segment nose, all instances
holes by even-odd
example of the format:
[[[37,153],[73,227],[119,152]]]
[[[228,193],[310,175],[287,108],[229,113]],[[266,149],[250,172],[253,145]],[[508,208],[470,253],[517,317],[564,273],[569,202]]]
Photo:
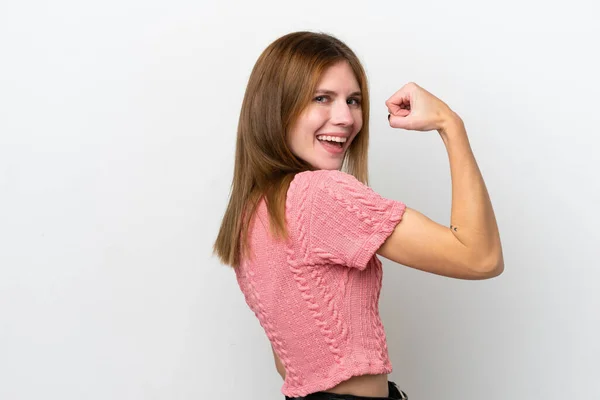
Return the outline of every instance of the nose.
[[[354,122],[354,118],[349,105],[344,101],[336,101],[331,109],[331,114],[330,118],[332,123],[339,126],[351,126]]]

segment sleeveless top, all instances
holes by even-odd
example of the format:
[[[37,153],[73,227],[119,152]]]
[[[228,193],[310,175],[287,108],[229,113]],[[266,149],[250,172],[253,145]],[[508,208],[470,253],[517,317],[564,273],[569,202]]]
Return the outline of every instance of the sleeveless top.
[[[258,319],[286,371],[285,378],[281,391],[285,396],[298,397],[329,389],[354,376],[369,374],[388,374],[393,370],[388,355],[385,332],[380,317],[378,308],[382,279],[382,265],[375,253],[401,220],[406,206],[401,202],[383,198],[351,175],[335,170],[321,170],[298,173],[293,179],[287,193],[285,213],[289,239],[273,239],[269,229],[269,218],[264,200],[259,204],[249,230],[251,257],[242,260],[235,270],[237,281],[247,303]]]

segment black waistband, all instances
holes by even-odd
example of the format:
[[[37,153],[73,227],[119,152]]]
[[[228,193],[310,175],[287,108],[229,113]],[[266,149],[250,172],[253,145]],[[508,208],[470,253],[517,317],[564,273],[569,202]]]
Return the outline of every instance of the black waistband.
[[[313,393],[304,397],[294,397],[294,398],[285,396],[286,400],[398,400],[396,399],[404,400],[408,399],[408,398],[405,392],[401,391],[395,383],[391,381],[388,381],[388,385],[389,391],[388,397],[371,397],[359,396],[344,394],[338,394],[326,392],[319,392]]]

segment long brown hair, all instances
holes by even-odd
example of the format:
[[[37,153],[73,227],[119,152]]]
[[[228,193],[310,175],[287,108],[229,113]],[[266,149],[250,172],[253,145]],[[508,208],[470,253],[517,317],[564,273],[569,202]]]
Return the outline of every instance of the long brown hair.
[[[251,73],[242,104],[238,125],[234,172],[229,201],[213,250],[223,263],[235,267],[239,265],[241,258],[248,254],[248,228],[261,198],[265,199],[269,215],[271,230],[275,237],[287,239],[287,232],[285,220],[285,202],[288,188],[296,173],[316,169],[292,153],[286,140],[286,134],[312,99],[320,78],[327,68],[340,61],[347,61],[355,75],[362,94],[362,127],[345,154],[342,170],[354,176],[363,183],[368,184],[367,156],[369,135],[369,100],[366,74],[360,62],[352,50],[337,38],[325,33],[303,32],[294,32],[281,37],[269,45],[259,57]]]

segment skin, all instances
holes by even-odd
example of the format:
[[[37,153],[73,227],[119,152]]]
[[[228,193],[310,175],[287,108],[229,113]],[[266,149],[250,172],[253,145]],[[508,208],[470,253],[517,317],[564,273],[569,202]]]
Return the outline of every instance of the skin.
[[[386,101],[390,127],[413,131],[437,131],[444,143],[449,157],[452,187],[451,229],[435,222],[414,209],[407,207],[399,224],[378,250],[378,254],[401,265],[452,278],[475,280],[492,278],[501,274],[504,268],[502,249],[498,228],[489,195],[469,142],[463,120],[448,105],[413,82],[405,85]],[[321,169],[340,169],[343,159],[343,152],[332,154],[324,150],[316,138],[320,134],[333,132],[337,135],[348,139],[344,146],[345,151],[362,126],[360,108],[351,98],[351,94],[358,89],[358,84],[348,65],[344,62],[332,66],[324,75],[317,88],[330,90],[335,93],[326,97],[316,96],[291,131],[288,140],[293,153]],[[326,391],[334,393],[376,397],[388,396],[387,375],[366,375],[352,378]],[[273,351],[278,372],[285,378],[285,369]]]
[[[288,144],[293,153],[317,168],[329,170],[341,170],[344,154],[362,127],[362,114],[360,88],[355,76],[348,63],[344,61],[333,65],[326,70],[320,80],[312,101],[302,113],[288,134]],[[388,397],[388,374],[355,376],[326,391],[341,394],[350,394],[358,396],[383,397]],[[344,138],[343,151],[338,154],[333,154],[327,151],[317,137],[324,134]],[[274,349],[273,354],[278,373],[285,379],[285,369]]]
[[[360,88],[353,72],[347,62],[343,61],[331,66],[325,71],[318,84],[313,99],[300,116],[288,133],[288,145],[294,154],[319,169],[332,170],[341,168],[344,154],[362,127],[362,116]],[[343,146],[343,152],[336,154],[327,151],[317,137],[324,134],[347,139]]]

